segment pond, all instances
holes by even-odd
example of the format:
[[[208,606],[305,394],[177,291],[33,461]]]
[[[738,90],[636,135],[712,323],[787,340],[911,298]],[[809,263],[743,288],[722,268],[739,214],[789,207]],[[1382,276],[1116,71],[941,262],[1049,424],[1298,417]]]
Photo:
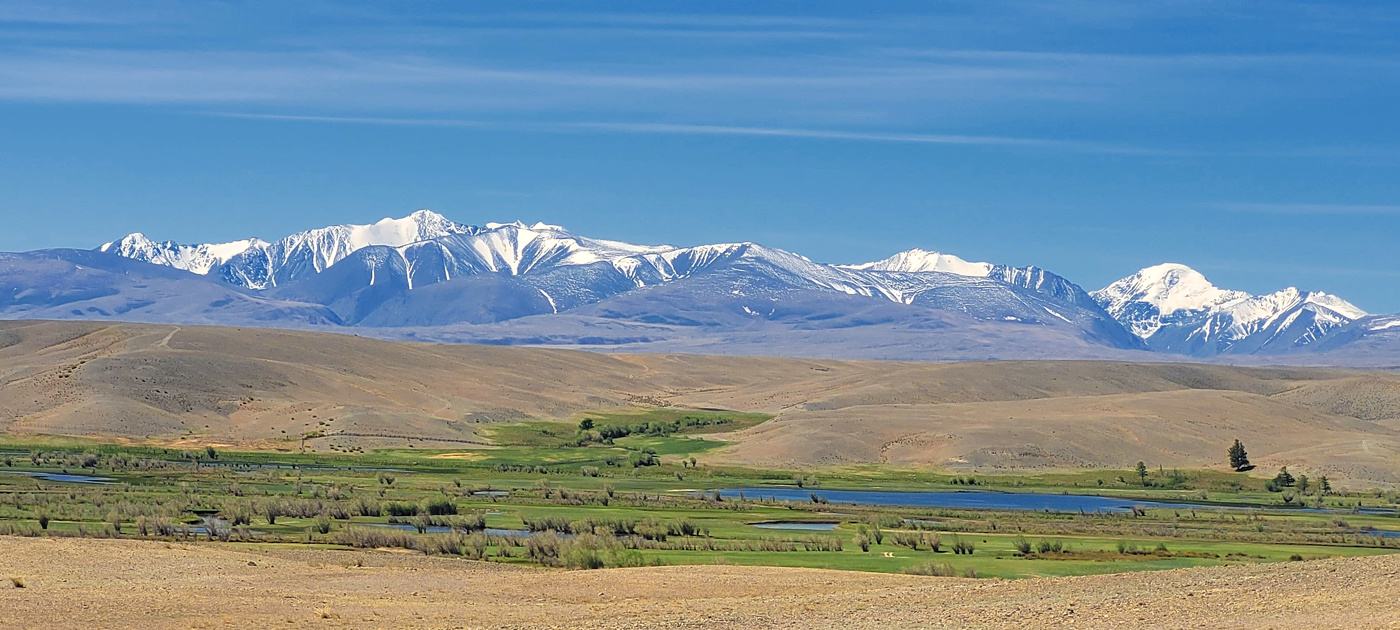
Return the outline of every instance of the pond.
[[[92,484],[103,485],[116,483],[115,479],[111,478],[76,474],[36,472],[28,471],[0,471],[0,474],[10,474],[21,475],[48,481],[87,484]]]
[[[782,530],[817,531],[834,531],[837,526],[837,523],[803,522],[797,522],[779,522],[757,523],[751,524],[755,527],[761,529]]]
[[[720,491],[722,498],[771,499],[789,501],[807,502],[815,495],[831,503],[915,507],[1075,512],[1128,512],[1135,506],[1156,508],[1209,509],[1213,506],[1144,501],[1089,495],[986,492],[912,492],[813,490],[789,488],[737,488]]]

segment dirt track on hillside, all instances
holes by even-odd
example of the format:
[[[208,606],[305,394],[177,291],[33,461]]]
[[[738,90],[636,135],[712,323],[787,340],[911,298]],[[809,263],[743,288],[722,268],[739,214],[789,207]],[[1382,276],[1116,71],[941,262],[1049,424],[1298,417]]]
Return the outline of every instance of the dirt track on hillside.
[[[26,588],[0,587],[0,626],[10,628],[363,628],[840,628],[844,630],[907,628],[1400,628],[1400,555],[1265,565],[1201,568],[1148,573],[1009,581],[914,577],[799,569],[732,567],[676,567],[564,572],[387,552],[291,551],[264,552],[233,547],[118,540],[0,538],[0,577],[22,577]]]

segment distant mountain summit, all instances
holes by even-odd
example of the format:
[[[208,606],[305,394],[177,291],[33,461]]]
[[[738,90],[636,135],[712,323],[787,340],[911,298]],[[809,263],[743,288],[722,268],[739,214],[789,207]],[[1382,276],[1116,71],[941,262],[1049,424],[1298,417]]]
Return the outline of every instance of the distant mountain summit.
[[[685,246],[641,245],[582,236],[554,224],[514,222],[466,225],[422,209],[405,217],[312,229],[274,240],[250,238],[223,243],[179,244],[134,233],[91,250],[52,250],[0,255],[0,317],[110,319],[133,321],[349,329],[379,337],[509,344],[606,346],[620,349],[910,359],[1100,358],[1150,350],[1196,356],[1328,351],[1364,343],[1370,356],[1389,356],[1400,329],[1390,318],[1374,318],[1334,295],[1289,289],[1262,296],[1217,288],[1196,271],[1177,263],[1152,266],[1093,293],[1045,268],[970,261],[939,251],[912,249],[866,264],[827,264],[751,241]]]
[[[923,335],[948,334],[946,329],[1040,327],[1072,344],[1119,349],[1144,349],[1078,285],[1043,269],[964,261],[956,256],[915,249],[878,262],[850,265],[820,264],[797,254],[745,241],[687,247],[633,244],[581,236],[555,225],[514,222],[466,226],[424,209],[401,219],[385,219],[371,225],[342,225],[306,231],[271,242],[254,238],[227,243],[182,245],[133,234],[98,248],[97,252],[186,271],[282,304],[301,304],[326,309],[344,326],[388,328],[482,325],[522,320],[552,332],[561,324],[542,324],[538,317],[559,316],[581,328],[581,319],[650,326],[669,326],[706,334],[763,328],[789,332],[810,328],[873,330],[881,326],[914,327]],[[989,337],[989,348],[1018,344],[1012,330]],[[881,302],[902,308],[870,310]],[[543,336],[559,342],[559,335],[547,331]],[[978,356],[1001,356],[1005,349]]]
[[[1320,292],[1305,292],[1291,287],[1268,295],[1254,296],[1245,292],[1221,289],[1213,285],[1200,273],[1184,265],[1169,263],[1146,268],[1092,293],[1099,304],[1121,324],[1155,350],[1199,356],[1286,352],[1315,344],[1333,332],[1368,315],[1364,311],[1338,297]]]
[[[220,244],[180,245],[169,241],[157,243],[137,232],[113,242],[102,245],[99,250],[146,262],[173,267],[201,275],[212,275],[234,285],[254,289],[263,289],[323,271],[356,251],[368,246],[399,246],[456,234],[469,233],[477,228],[457,224],[434,212],[421,210],[400,219],[387,218],[370,225],[339,225],[297,233],[272,243],[255,238]]]

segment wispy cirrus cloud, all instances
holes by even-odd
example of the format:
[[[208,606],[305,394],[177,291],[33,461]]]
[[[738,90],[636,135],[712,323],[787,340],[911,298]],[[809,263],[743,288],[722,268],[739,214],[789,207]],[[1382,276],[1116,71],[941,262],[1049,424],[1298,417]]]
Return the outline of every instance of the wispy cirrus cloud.
[[[222,112],[214,112],[218,116],[243,119],[404,126],[450,127],[486,129],[491,128],[541,132],[568,133],[584,132],[681,135],[738,136],[869,142],[973,146],[1064,150],[1076,152],[1127,155],[1186,155],[1182,152],[1129,146],[1051,139],[998,136],[918,133],[898,133],[826,129],[661,123],[601,122],[579,121],[569,122],[516,123],[501,121],[415,118],[319,116]]]
[[[984,6],[922,15],[796,15],[669,13],[499,12],[452,5],[425,10],[387,10],[373,3],[200,7],[174,4],[144,14],[160,24],[135,27],[113,24],[97,33],[40,28],[31,39],[4,40],[5,7],[0,7],[0,101],[106,103],[146,106],[198,105],[266,114],[296,113],[309,120],[416,125],[467,126],[474,118],[523,129],[1012,147],[1101,154],[1156,156],[1312,157],[1318,150],[1278,144],[1262,151],[1225,139],[1208,149],[1180,149],[1175,134],[1152,135],[1162,120],[1188,128],[1195,121],[1247,116],[1292,99],[1400,87],[1400,54],[1242,47],[1234,51],[1182,53],[1159,47],[1076,48],[1060,42],[1011,50],[999,35],[1025,27],[1026,15],[1055,14],[1059,20],[1115,14],[1124,24],[1161,17],[1161,9],[1107,0],[1049,10],[1013,0],[1019,18],[989,22]],[[123,16],[99,3],[13,4],[16,19],[79,23]],[[1334,154],[1377,156],[1341,145]],[[237,18],[256,21],[257,29],[239,28]],[[304,20],[265,20],[266,12]],[[685,39],[692,37],[732,37],[734,41]],[[1135,127],[1147,134],[1116,134]],[[947,48],[919,47],[934,40]]]

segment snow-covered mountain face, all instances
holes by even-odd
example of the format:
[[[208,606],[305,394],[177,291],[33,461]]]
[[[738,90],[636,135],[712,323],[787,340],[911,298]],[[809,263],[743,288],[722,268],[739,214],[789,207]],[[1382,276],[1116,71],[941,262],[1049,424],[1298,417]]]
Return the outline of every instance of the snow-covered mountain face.
[[[1114,348],[1141,348],[1191,355],[1285,352],[1363,333],[1352,324],[1367,314],[1334,295],[1289,289],[1261,296],[1217,288],[1198,272],[1177,263],[1150,267],[1092,293],[1045,269],[969,261],[949,254],[915,248],[872,263],[825,265],[792,253],[752,243],[728,243],[688,247],[638,245],[579,236],[555,225],[512,223],[469,226],[424,209],[401,219],[385,219],[371,225],[342,225],[306,231],[271,242],[253,238],[221,244],[184,245],[154,241],[138,233],[99,247],[96,252],[191,272],[269,299],[327,309],[343,325],[390,327],[493,323],[566,311],[639,322],[663,322],[726,328],[764,319],[818,317],[823,295],[840,295],[850,309],[862,299],[955,313],[975,321],[1065,327],[1082,340]],[[825,313],[838,322],[854,316]]]
[[[799,255],[752,243],[729,243],[687,247],[638,245],[579,236],[554,225],[513,223],[466,226],[426,210],[401,219],[386,219],[372,225],[344,225],[308,231],[270,242],[254,239],[223,245],[182,245],[154,242],[137,233],[99,248],[101,252],[184,270],[280,300],[327,306],[347,325],[412,326],[491,322],[558,313],[605,302],[635,292],[667,286],[666,313],[641,312],[639,304],[662,308],[644,299],[592,310],[639,321],[698,321],[714,316],[726,322],[793,316],[789,304],[819,305],[816,295],[835,294],[953,312],[980,321],[1065,328],[1090,343],[1117,348],[1141,348],[1141,342],[1121,328],[1084,290],[1063,278],[1034,267],[1017,268],[963,260],[947,254],[912,249],[880,262],[844,266],[817,263]],[[696,315],[697,310],[725,310],[725,316]]]
[[[925,272],[938,271],[973,277],[987,277],[995,266],[981,262],[969,262],[953,255],[923,250],[917,248],[896,254],[884,260],[854,265],[842,265],[843,268],[858,270],[903,272]]]
[[[207,275],[210,271],[251,248],[269,245],[257,239],[250,239],[221,244],[180,245],[170,241],[156,243],[140,233],[133,233],[117,241],[106,243],[97,249],[101,252],[108,252],[139,261],[172,267],[201,275]]]
[[[1306,292],[1291,288],[1260,296],[1215,287],[1199,272],[1180,264],[1163,264],[1141,270],[1092,294],[1101,306],[1121,324],[1155,350],[1202,356],[1230,353],[1286,352],[1317,343],[1331,333],[1368,314],[1339,297],[1319,292]]]

